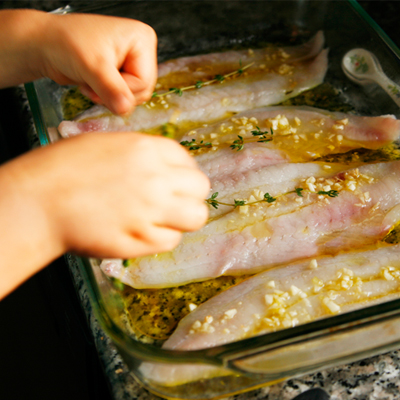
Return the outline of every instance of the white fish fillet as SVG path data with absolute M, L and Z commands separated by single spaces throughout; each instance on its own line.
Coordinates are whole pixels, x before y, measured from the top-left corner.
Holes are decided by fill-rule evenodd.
M 226 187 L 229 183 L 233 191 L 235 182 L 248 181 L 248 191 L 255 187 L 248 179 L 249 175 L 267 166 L 292 161 L 303 162 L 332 153 L 341 153 L 360 147 L 375 149 L 398 139 L 400 135 L 400 121 L 391 116 L 367 117 L 328 111 L 310 107 L 266 107 L 240 113 L 235 117 L 207 127 L 195 130 L 184 136 L 182 140 L 190 143 L 194 139 L 196 143 L 204 142 L 212 144 L 212 148 L 202 148 L 193 152 L 199 166 L 210 179 L 213 193 L 218 191 L 221 200 L 221 185 Z M 255 140 L 252 132 L 259 131 L 271 133 L 271 127 L 273 140 L 265 143 L 253 142 L 246 142 L 246 139 Z M 245 139 L 243 150 L 238 151 L 229 147 L 239 135 Z M 250 196 L 235 194 L 235 198 L 246 198 Z
M 305 261 L 275 268 L 256 275 L 212 298 L 201 305 L 181 320 L 173 334 L 162 346 L 167 349 L 182 350 L 193 350 L 207 348 L 282 329 L 390 300 L 399 297 L 400 281 L 400 245 L 387 246 L 366 251 L 341 254 L 337 256 Z M 165 385 L 176 385 L 195 380 L 224 374 L 228 371 L 214 367 L 201 365 L 157 364 L 143 363 L 140 370 L 147 378 Z
M 206 166 L 217 158 L 220 150 L 230 146 L 239 135 L 245 139 L 244 150 L 248 145 L 245 140 L 255 139 L 252 133 L 258 127 L 260 131 L 269 133 L 273 130 L 272 141 L 257 144 L 261 147 L 265 147 L 276 152 L 277 156 L 284 157 L 296 162 L 304 162 L 327 154 L 344 152 L 361 147 L 371 149 L 376 149 L 394 141 L 400 137 L 400 122 L 392 115 L 374 117 L 362 116 L 339 112 L 334 112 L 307 106 L 278 106 L 276 107 L 264 107 L 246 111 L 209 126 L 190 131 L 182 137 L 181 141 L 210 143 L 214 146 L 196 151 L 198 163 L 205 168 L 214 169 Z
M 235 199 L 247 199 L 251 202 L 258 200 L 262 200 L 264 194 L 268 192 L 271 196 L 274 196 L 291 191 L 300 186 L 299 182 L 312 176 L 316 178 L 327 178 L 332 176 L 333 172 L 343 169 L 343 164 L 303 163 L 305 164 L 291 163 L 282 164 L 278 163 L 262 168 L 256 168 L 243 172 L 237 172 L 231 175 L 225 175 L 223 179 L 218 179 L 212 180 L 212 193 L 218 192 L 217 198 L 220 202 L 231 203 Z M 232 206 L 219 205 L 218 209 L 210 208 L 209 212 L 210 218 L 215 218 L 232 211 Z M 280 214 L 295 211 L 299 204 L 294 201 L 289 202 L 284 202 L 279 205 L 279 210 Z M 271 216 L 276 216 L 277 212 L 275 208 L 268 210 L 264 210 L 266 218 L 268 211 Z M 307 199 L 303 197 L 302 204 L 304 206 Z
M 174 74 L 187 74 L 199 80 L 209 77 L 209 69 L 212 65 L 212 75 L 229 73 L 238 67 L 238 60 L 241 60 L 242 67 L 253 62 L 263 63 L 266 68 L 272 68 L 282 63 L 282 59 L 290 63 L 297 62 L 314 57 L 320 52 L 324 44 L 324 36 L 322 31 L 319 31 L 310 41 L 302 45 L 278 48 L 272 46 L 261 49 L 234 51 L 227 51 L 222 54 L 218 52 L 194 56 L 182 57 L 164 62 L 159 65 L 158 74 L 160 78 Z
M 322 182 L 298 182 L 299 186 L 307 187 L 311 190 L 319 190 L 318 185 L 325 189 L 339 189 L 339 196 L 334 198 L 315 194 L 305 194 L 299 202 L 297 194 L 286 195 L 272 204 L 263 203 L 253 206 L 238 207 L 220 218 L 213 220 L 198 232 L 187 233 L 178 247 L 171 252 L 152 257 L 136 258 L 129 267 L 124 268 L 121 260 L 104 260 L 101 266 L 106 274 L 117 278 L 128 285 L 139 288 L 169 287 L 213 278 L 223 275 L 237 275 L 255 273 L 282 263 L 325 254 L 333 254 L 343 250 L 358 248 L 382 239 L 399 219 L 400 187 L 400 161 L 386 163 L 368 165 L 343 173 L 335 174 L 329 179 Z M 286 206 L 286 199 L 293 204 Z
M 189 123 L 201 123 L 215 120 L 226 117 L 230 113 L 235 113 L 257 107 L 279 103 L 319 84 L 323 81 L 327 68 L 327 50 L 323 50 L 315 57 L 316 52 L 313 48 L 308 57 L 304 56 L 298 61 L 294 60 L 291 65 L 287 60 L 281 61 L 281 65 L 287 66 L 282 69 L 276 67 L 270 70 L 260 68 L 259 61 L 239 77 L 190 91 L 185 91 L 182 96 L 174 94 L 161 98 L 155 98 L 146 104 L 138 106 L 129 117 L 120 117 L 112 114 L 103 106 L 97 105 L 79 115 L 74 121 L 64 121 L 59 125 L 58 129 L 63 138 L 90 131 L 142 131 L 161 126 L 169 121 L 176 124 Z M 222 58 L 224 53 L 220 53 Z

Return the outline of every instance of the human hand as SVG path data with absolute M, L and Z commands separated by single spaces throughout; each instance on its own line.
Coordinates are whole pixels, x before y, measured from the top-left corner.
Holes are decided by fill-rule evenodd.
M 193 158 L 176 142 L 166 138 L 135 133 L 89 133 L 28 153 L 13 164 L 13 176 L 19 176 L 20 188 L 28 187 L 24 197 L 30 199 L 34 210 L 39 209 L 51 231 L 50 240 L 62 245 L 62 252 L 70 251 L 95 257 L 128 258 L 172 250 L 179 242 L 183 231 L 197 230 L 206 222 L 208 214 L 207 207 L 204 201 L 210 189 L 208 179 L 197 167 Z
M 79 85 L 83 93 L 96 102 L 102 103 L 114 113 L 124 114 L 133 110 L 134 106 L 148 100 L 153 92 L 157 77 L 157 62 L 156 53 L 157 39 L 154 30 L 146 24 L 130 19 L 88 14 L 55 15 L 32 10 L 7 10 L 0 12 L 0 55 L 9 62 L 0 65 L 0 87 L 16 84 L 46 76 L 62 85 L 72 84 Z

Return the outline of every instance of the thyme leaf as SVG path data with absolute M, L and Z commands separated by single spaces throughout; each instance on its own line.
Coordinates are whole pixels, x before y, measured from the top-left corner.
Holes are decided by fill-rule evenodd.
M 269 193 L 265 193 L 264 196 L 264 201 L 268 202 L 266 203 L 271 203 L 276 201 L 276 198 L 272 197 Z
M 235 198 L 234 202 L 234 206 L 235 208 L 239 206 L 243 206 L 246 205 L 246 201 L 244 200 L 236 200 Z
M 161 93 L 153 92 L 152 98 L 157 97 L 163 97 L 170 94 L 177 94 L 181 97 L 184 91 L 195 89 L 199 89 L 205 86 L 218 82 L 222 83 L 226 78 L 236 75 L 242 75 L 243 71 L 251 67 L 255 63 L 253 62 L 242 67 L 239 61 L 240 68 L 239 69 L 227 74 L 223 75 L 217 75 L 211 80 L 203 82 L 199 81 L 192 85 L 186 87 L 180 88 L 170 88 L 167 92 Z
M 326 195 L 330 197 L 337 197 L 339 194 L 339 192 L 335 190 L 331 190 L 327 191 L 318 191 L 317 194 L 322 195 Z
M 273 131 L 271 127 L 271 133 L 270 133 L 267 131 L 261 131 L 261 129 L 257 126 L 256 125 L 256 130 L 251 131 L 252 135 L 256 137 L 258 137 L 259 140 L 256 142 L 267 142 L 272 141 L 272 139 Z M 268 135 L 270 136 L 267 136 Z
M 295 188 L 295 192 L 298 196 L 303 197 L 302 193 L 301 192 L 305 189 L 301 188 Z
M 168 90 L 172 93 L 179 94 L 177 95 L 182 96 L 183 92 L 181 88 L 171 88 Z
M 218 197 L 218 192 L 216 192 L 212 194 L 210 198 L 206 199 L 206 202 L 216 209 L 218 209 L 219 203 L 216 199 L 217 195 Z
M 289 194 L 294 193 L 303 198 L 302 192 L 304 191 L 320 195 L 326 195 L 330 197 L 338 197 L 339 192 L 335 190 L 314 192 L 310 192 L 310 190 L 299 187 L 292 191 L 285 193 L 279 195 L 275 197 L 271 196 L 268 192 L 264 194 L 263 199 L 254 201 L 249 203 L 245 200 L 240 200 L 234 199 L 233 203 L 227 203 L 216 200 L 217 195 L 218 197 L 218 192 L 214 193 L 211 197 L 205 200 L 209 204 L 213 206 L 217 210 L 219 205 L 223 205 L 230 206 L 235 208 L 246 205 L 252 205 L 257 204 L 263 202 L 272 203 L 276 201 L 278 197 L 281 197 Z
M 211 148 L 212 146 L 211 142 L 206 142 L 205 144 L 203 140 L 201 140 L 198 144 L 195 139 L 192 139 L 192 141 L 181 141 L 180 144 L 185 147 L 186 147 L 190 150 L 197 150 L 201 148 Z
M 243 149 L 244 145 L 244 141 L 242 136 L 238 135 L 238 139 L 233 142 L 233 143 L 230 147 L 231 149 L 239 151 Z

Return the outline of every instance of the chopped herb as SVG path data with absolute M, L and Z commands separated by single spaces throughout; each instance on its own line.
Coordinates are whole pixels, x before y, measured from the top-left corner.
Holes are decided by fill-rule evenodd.
M 222 75 L 216 75 L 215 77 L 215 81 L 216 80 L 222 83 L 225 79 L 226 78 Z
M 111 278 L 112 283 L 115 289 L 119 290 L 120 291 L 124 290 L 125 286 L 119 279 L 115 278 Z
M 240 76 L 243 72 L 242 66 L 242 62 L 240 58 L 239 63 L 239 70 L 238 68 L 237 72 Z
M 197 83 L 196 81 L 195 88 L 197 89 L 201 88 L 203 86 L 203 82 L 199 81 Z
M 171 123 L 164 123 L 161 128 L 161 132 L 162 136 L 168 137 L 170 138 L 174 138 L 177 130 L 176 126 Z

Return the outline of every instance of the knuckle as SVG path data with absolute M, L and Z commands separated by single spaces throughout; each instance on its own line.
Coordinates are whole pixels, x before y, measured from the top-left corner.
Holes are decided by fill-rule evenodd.
M 155 43 L 157 42 L 157 35 L 154 29 L 149 25 L 145 23 L 141 22 L 141 27 L 143 31 L 143 32 L 147 37 L 147 38 L 151 40 Z

